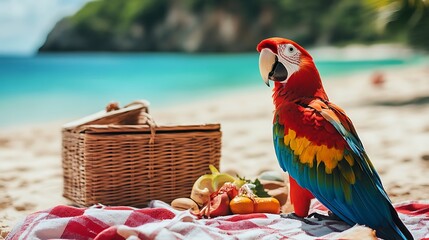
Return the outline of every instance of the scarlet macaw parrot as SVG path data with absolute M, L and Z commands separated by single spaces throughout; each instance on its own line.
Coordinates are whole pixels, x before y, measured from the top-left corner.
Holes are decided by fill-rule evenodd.
M 320 76 L 311 56 L 304 48 L 291 40 L 280 38 L 271 38 L 260 41 L 256 50 L 260 52 L 259 65 L 261 76 L 269 87 L 269 79 L 275 83 L 273 91 L 273 100 L 275 107 L 273 124 L 273 138 L 276 154 L 281 168 L 289 173 L 290 183 L 290 194 L 296 216 L 303 218 L 307 216 L 311 199 L 315 197 L 333 213 L 347 223 L 351 225 L 357 224 L 364 225 L 376 230 L 377 237 L 388 239 L 413 239 L 412 235 L 401 221 L 382 185 L 380 178 L 368 157 L 351 121 L 342 109 L 330 102 L 322 84 Z

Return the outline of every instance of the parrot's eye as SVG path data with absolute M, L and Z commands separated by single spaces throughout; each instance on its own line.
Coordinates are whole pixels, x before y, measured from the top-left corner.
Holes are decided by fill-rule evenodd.
M 291 44 L 285 44 L 287 45 L 283 45 L 283 49 L 284 55 L 289 56 L 295 55 L 297 53 L 297 49 Z

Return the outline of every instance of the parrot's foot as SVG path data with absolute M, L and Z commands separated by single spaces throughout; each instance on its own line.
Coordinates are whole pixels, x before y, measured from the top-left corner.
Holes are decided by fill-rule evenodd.
M 306 219 L 307 218 L 300 217 L 298 216 L 294 213 L 289 213 L 287 214 L 283 213 L 279 215 L 281 216 L 279 217 L 286 218 L 287 218 L 300 221 L 310 225 L 317 225 L 317 223 L 315 223 Z
M 320 214 L 316 212 L 310 214 L 308 217 L 309 218 L 313 217 L 314 218 L 318 219 L 319 221 L 324 220 L 328 220 L 343 221 L 340 218 L 330 211 L 328 211 L 328 216 Z

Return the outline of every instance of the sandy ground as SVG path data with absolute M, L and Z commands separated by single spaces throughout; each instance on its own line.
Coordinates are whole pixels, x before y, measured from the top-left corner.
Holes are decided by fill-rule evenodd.
M 325 87 L 332 101 L 344 108 L 352 120 L 368 153 L 380 175 L 387 191 L 394 202 L 409 200 L 429 199 L 429 114 L 429 65 L 422 65 L 398 69 L 392 68 L 378 71 L 384 75 L 385 83 L 381 86 L 375 86 L 371 81 L 374 72 L 359 73 L 335 78 L 324 79 Z M 62 197 L 61 138 L 60 132 L 62 123 L 51 123 L 47 125 L 0 129 L 0 228 L 3 237 L 21 219 L 32 212 L 49 208 L 59 204 L 71 203 Z M 210 99 L 168 109 L 152 109 L 152 115 L 159 124 L 222 123 L 223 136 L 221 170 L 236 173 L 251 178 L 266 170 L 280 171 L 272 146 L 271 133 L 272 110 L 271 91 L 261 82 L 261 86 L 253 89 L 245 89 Z

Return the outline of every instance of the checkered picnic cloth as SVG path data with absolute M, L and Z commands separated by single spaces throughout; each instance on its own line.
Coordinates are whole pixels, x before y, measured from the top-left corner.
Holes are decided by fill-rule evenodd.
M 88 208 L 78 208 L 61 205 L 48 210 L 34 213 L 28 216 L 20 223 L 16 225 L 6 239 L 123 239 L 266 239 L 333 239 L 337 234 L 351 227 L 340 221 L 311 219 L 308 224 L 297 220 L 282 218 L 278 215 L 257 213 L 244 215 L 236 215 L 220 217 L 209 219 L 198 219 L 188 211 L 178 211 L 173 209 L 167 204 L 160 201 L 153 201 L 148 208 L 140 209 L 128 207 L 109 207 L 98 205 Z M 400 217 L 416 239 L 429 239 L 429 201 L 410 201 L 395 205 Z M 312 210 L 326 215 L 327 211 L 319 202 L 313 202 Z

